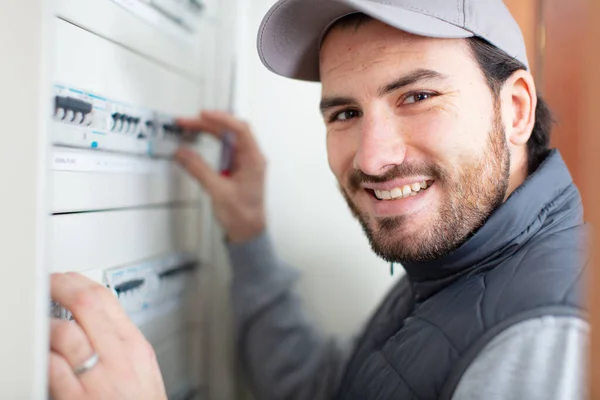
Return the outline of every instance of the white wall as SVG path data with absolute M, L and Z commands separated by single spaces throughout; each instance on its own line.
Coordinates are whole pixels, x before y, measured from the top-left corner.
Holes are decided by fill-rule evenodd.
M 1 272 L 6 283 L 0 293 L 0 302 L 4 306 L 0 323 L 2 327 L 0 345 L 0 399 L 43 399 L 46 391 L 46 367 L 48 340 L 38 332 L 48 332 L 47 320 L 41 316 L 48 312 L 48 292 L 46 275 L 44 271 L 45 247 L 43 239 L 47 231 L 46 218 L 48 210 L 44 195 L 46 182 L 44 171 L 46 167 L 46 127 L 49 113 L 49 94 L 45 84 L 48 77 L 47 62 L 47 52 L 52 32 L 47 25 L 50 17 L 47 0 L 1 0 L 0 5 L 0 53 L 2 57 L 0 64 L 0 85 L 5 94 L 0 100 L 0 113 L 4 141 L 0 151 L 0 180 L 3 189 L 0 198 L 1 221 L 0 228 L 0 252 L 2 256 Z
M 390 276 L 389 265 L 373 254 L 359 224 L 352 217 L 337 187 L 337 183 L 327 164 L 324 125 L 319 112 L 320 85 L 289 80 L 275 75 L 264 68 L 256 53 L 256 35 L 262 17 L 275 0 L 244 0 L 243 18 L 239 36 L 238 87 L 236 112 L 250 122 L 269 161 L 268 190 L 267 194 L 269 226 L 281 258 L 305 272 L 300 288 L 310 310 L 327 331 L 345 336 L 354 334 L 386 292 L 388 288 L 400 275 L 399 267 L 394 277 Z

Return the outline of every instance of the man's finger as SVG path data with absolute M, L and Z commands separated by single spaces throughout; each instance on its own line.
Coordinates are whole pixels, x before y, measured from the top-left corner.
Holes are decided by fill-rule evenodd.
M 119 302 L 117 297 L 110 290 L 80 274 L 74 273 L 67 273 L 73 280 L 78 280 L 95 288 L 97 294 L 100 298 L 107 314 L 114 322 L 120 336 L 125 339 L 131 336 L 136 337 L 141 334 L 138 329 Z
M 219 138 L 222 136 L 223 130 L 222 126 L 215 122 L 199 116 L 199 117 L 182 118 L 178 118 L 176 121 L 177 125 L 187 131 L 196 132 L 202 132 L 211 134 Z
M 219 137 L 225 132 L 229 131 L 234 133 L 236 137 L 236 141 L 240 144 L 240 148 L 255 151 L 259 151 L 258 146 L 247 124 L 229 113 L 218 111 L 203 111 L 198 118 L 181 118 L 177 120 L 177 124 L 186 130 L 207 132 Z
M 70 311 L 89 339 L 94 349 L 101 355 L 106 352 L 119 351 L 123 339 L 117 330 L 115 322 L 107 314 L 105 306 L 105 300 L 100 293 L 101 290 L 109 290 L 79 274 L 69 273 L 65 274 L 52 274 L 51 279 L 51 298 Z
M 73 368 L 77 367 L 93 356 L 94 350 L 88 338 L 81 328 L 77 324 L 70 321 L 51 319 L 51 331 L 50 340 L 51 350 L 55 353 L 61 355 L 69 364 Z
M 78 378 L 75 375 L 71 367 L 65 358 L 51 351 L 49 355 L 48 371 L 50 396 L 54 399 L 64 399 L 68 400 L 73 399 L 80 399 L 84 398 L 85 390 Z
M 119 302 L 117 296 L 107 288 L 91 280 L 80 274 L 70 272 L 66 274 L 75 280 L 79 280 L 93 287 L 100 298 L 106 312 L 110 319 L 114 322 L 120 337 L 125 339 L 131 336 L 137 336 L 141 335 L 138 329 Z
M 192 150 L 184 148 L 179 148 L 175 155 L 175 160 L 191 175 L 208 191 L 211 196 L 216 195 L 226 182 L 220 175 L 197 154 Z

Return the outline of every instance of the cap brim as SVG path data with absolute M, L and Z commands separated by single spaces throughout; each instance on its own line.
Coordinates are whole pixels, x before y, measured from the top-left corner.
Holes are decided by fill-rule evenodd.
M 332 23 L 349 14 L 361 12 L 393 27 L 416 35 L 441 38 L 465 38 L 475 36 L 472 32 L 437 18 L 394 6 L 365 0 L 283 0 L 272 7 L 262 21 L 258 35 L 258 52 L 261 60 L 268 69 L 277 74 L 289 78 L 308 81 L 319 81 L 319 48 L 322 36 Z

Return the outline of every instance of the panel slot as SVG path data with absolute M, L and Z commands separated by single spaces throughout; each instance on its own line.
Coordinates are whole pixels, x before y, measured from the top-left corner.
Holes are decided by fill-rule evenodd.
M 179 251 L 192 252 L 196 251 L 199 242 L 200 218 L 199 208 L 194 207 L 168 208 L 163 208 L 62 215 L 52 217 L 50 222 L 52 242 L 50 248 L 50 263 L 52 272 L 72 271 L 79 272 L 94 270 L 103 270 L 117 266 L 130 265 L 139 261 L 153 258 Z
M 52 81 L 56 84 L 100 96 L 93 101 L 101 108 L 103 98 L 123 106 L 123 111 L 139 111 L 146 109 L 170 116 L 196 115 L 202 106 L 205 97 L 203 79 L 189 77 L 121 46 L 65 21 L 56 18 L 54 22 L 56 40 Z M 84 0 L 73 1 L 69 0 L 70 6 L 77 7 L 84 3 L 104 4 L 119 9 L 121 8 L 105 0 L 90 1 Z M 66 90 L 61 95 L 88 101 L 82 94 Z M 121 112 L 135 118 L 144 116 L 137 113 Z M 185 51 L 195 54 L 196 47 Z M 110 114 L 121 111 L 112 109 Z M 134 110 L 127 106 L 134 105 Z M 107 120 L 112 120 L 112 114 Z
M 120 5 L 117 1 L 97 0 L 56 0 L 56 11 L 58 16 L 68 22 L 122 46 L 154 61 L 159 62 L 196 79 L 201 79 L 207 64 L 207 44 L 215 39 L 209 39 L 205 31 L 216 22 L 205 18 L 194 27 L 198 30 L 193 34 L 184 30 L 171 21 L 164 17 L 156 10 L 137 0 L 122 0 Z M 208 12 L 214 7 L 207 7 Z M 208 60 L 213 60 L 211 55 Z
M 201 187 L 177 163 L 163 159 L 153 159 L 145 157 L 136 157 L 79 149 L 54 148 L 52 156 L 52 198 L 51 209 L 54 214 L 98 210 L 120 209 L 146 206 L 192 204 L 198 205 L 201 199 Z

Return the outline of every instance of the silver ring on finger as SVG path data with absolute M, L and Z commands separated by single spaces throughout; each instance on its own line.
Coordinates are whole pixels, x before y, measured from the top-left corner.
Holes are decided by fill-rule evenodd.
M 90 358 L 80 365 L 74 368 L 73 371 L 74 372 L 76 376 L 78 376 L 91 369 L 98 364 L 99 358 L 98 354 L 94 353 Z

